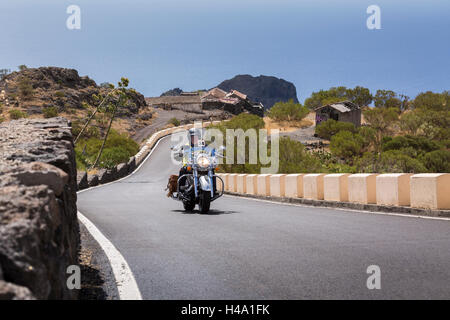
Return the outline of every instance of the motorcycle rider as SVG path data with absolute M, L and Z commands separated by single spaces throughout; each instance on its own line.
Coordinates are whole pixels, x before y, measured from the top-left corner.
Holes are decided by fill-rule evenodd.
M 182 150 L 183 154 L 182 165 L 183 165 L 179 172 L 179 177 L 183 176 L 183 175 L 192 173 L 192 168 L 188 168 L 188 164 L 193 162 L 189 161 L 191 156 L 193 156 L 197 148 L 201 148 L 201 145 L 199 145 L 199 142 L 203 142 L 203 129 L 192 128 L 188 130 L 188 138 L 189 144 L 185 145 Z M 179 180 L 180 189 L 182 189 L 181 186 L 184 186 L 187 177 L 184 177 Z M 215 194 L 216 192 L 216 179 L 214 176 L 213 181 L 213 188 Z

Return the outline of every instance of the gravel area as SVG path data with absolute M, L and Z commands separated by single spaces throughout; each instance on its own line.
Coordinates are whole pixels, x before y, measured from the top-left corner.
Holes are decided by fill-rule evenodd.
M 80 223 L 81 245 L 82 248 L 79 256 L 81 271 L 81 288 L 79 298 L 81 300 L 118 300 L 119 298 L 117 287 L 115 283 L 115 278 L 110 265 L 109 260 L 97 242 L 89 233 L 82 223 Z

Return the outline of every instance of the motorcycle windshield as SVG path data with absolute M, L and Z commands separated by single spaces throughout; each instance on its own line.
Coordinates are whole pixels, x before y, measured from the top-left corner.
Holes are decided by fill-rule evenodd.
M 205 154 L 209 156 L 210 156 L 214 153 L 214 149 L 207 146 L 203 147 L 195 147 L 184 150 L 184 158 L 185 156 L 187 160 L 188 158 L 188 163 L 194 163 L 194 159 L 200 154 Z

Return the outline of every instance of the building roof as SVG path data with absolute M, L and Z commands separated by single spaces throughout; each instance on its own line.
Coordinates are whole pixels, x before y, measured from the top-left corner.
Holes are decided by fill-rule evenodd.
M 226 95 L 230 97 L 234 95 L 243 100 L 246 100 L 247 99 L 247 95 L 244 94 L 236 90 L 232 90 L 231 92 Z
M 264 109 L 264 105 L 260 102 L 261 103 L 254 103 L 253 102 L 252 107 L 257 108 Z
M 200 95 L 199 92 L 183 92 L 179 95 L 184 96 L 198 96 Z
M 168 104 L 200 104 L 201 100 L 200 96 L 164 96 L 162 97 L 146 98 L 146 102 L 151 106 L 153 105 Z
M 350 110 L 352 109 L 348 108 L 343 104 L 339 104 L 341 103 L 337 104 L 331 104 L 330 107 L 339 111 L 343 113 L 348 112 L 352 111 Z
M 219 99 L 224 98 L 225 98 L 227 94 L 228 93 L 218 88 L 217 87 L 210 90 L 207 95 L 211 95 Z
M 342 113 L 351 112 L 349 111 L 358 110 L 361 108 L 359 106 L 349 101 L 345 101 L 341 102 L 332 104 L 325 105 L 317 108 L 314 110 L 317 111 L 323 108 L 328 107 L 332 108 Z
M 232 98 L 226 97 L 228 98 L 223 98 L 219 100 L 221 102 L 227 104 L 231 104 L 235 105 L 239 103 L 240 100 L 236 98 Z

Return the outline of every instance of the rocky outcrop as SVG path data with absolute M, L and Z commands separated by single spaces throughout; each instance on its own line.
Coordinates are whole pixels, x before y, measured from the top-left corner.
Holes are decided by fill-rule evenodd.
M 77 290 L 69 290 L 66 285 L 67 275 L 66 271 L 68 266 L 78 264 L 78 255 L 80 243 L 76 203 L 77 176 L 73 146 L 69 123 L 60 117 L 47 120 L 19 120 L 0 124 L 0 147 L 2 154 L 0 161 L 0 299 L 76 299 L 78 294 Z
M 128 170 L 128 174 L 129 174 L 135 170 L 136 168 L 136 161 L 134 156 L 132 157 L 131 157 L 127 164 Z
M 101 94 L 106 95 L 110 89 L 106 86 L 98 86 L 95 81 L 86 76 L 80 77 L 76 70 L 56 67 L 41 67 L 39 68 L 28 68 L 18 72 L 14 72 L 6 76 L 0 80 L 0 91 L 4 90 L 4 93 L 7 98 L 4 103 L 20 106 L 29 114 L 42 114 L 45 107 L 56 107 L 60 113 L 72 109 L 84 110 L 84 103 L 96 105 L 95 96 Z M 146 106 L 146 102 L 144 96 L 131 88 L 128 92 L 129 102 L 126 108 L 121 108 L 116 116 L 127 116 L 136 115 L 140 109 Z M 24 86 L 32 87 L 32 91 L 27 98 L 21 97 L 21 90 Z
M 22 286 L 18 286 L 4 281 L 0 280 L 0 300 L 35 300 L 34 296 L 31 293 L 28 288 Z
M 88 178 L 88 176 L 87 172 L 83 171 L 77 173 L 77 180 L 78 190 L 81 190 L 89 187 Z
M 165 92 L 162 95 L 161 93 L 161 97 L 168 96 L 180 96 L 183 92 L 183 90 L 179 88 L 175 88 L 170 90 L 169 90 Z
M 88 175 L 88 187 L 94 187 L 98 185 L 99 183 L 99 179 L 98 175 L 94 174 L 92 175 Z M 85 189 L 83 185 L 81 184 L 79 185 L 78 186 L 78 190 L 82 190 Z
M 253 101 L 262 103 L 266 110 L 270 108 L 276 103 L 281 101 L 285 102 L 292 99 L 298 104 L 297 92 L 294 84 L 285 80 L 270 76 L 262 76 L 254 77 L 250 75 L 238 75 L 231 79 L 223 81 L 218 87 L 225 91 L 237 90 L 246 94 Z
M 122 178 L 128 175 L 134 171 L 136 167 L 135 158 L 131 157 L 128 163 L 122 163 L 116 166 L 111 169 L 101 169 L 94 174 L 89 174 L 85 172 L 78 172 L 78 190 L 81 190 L 100 185 L 112 182 Z

